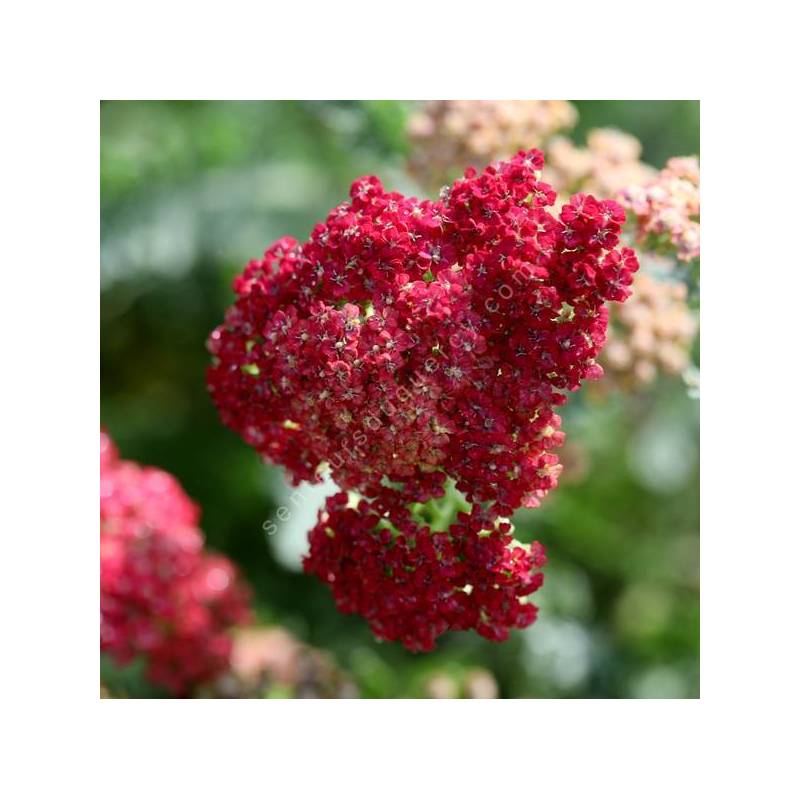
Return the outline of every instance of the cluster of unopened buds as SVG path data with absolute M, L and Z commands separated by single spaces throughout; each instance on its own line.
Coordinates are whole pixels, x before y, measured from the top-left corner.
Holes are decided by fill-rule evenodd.
M 690 261 L 700 257 L 700 173 L 699 160 L 695 157 L 670 158 L 665 168 L 651 180 L 642 184 L 633 184 L 620 193 L 618 199 L 625 207 L 631 211 L 635 221 L 638 239 L 649 249 L 665 246 L 670 247 L 681 261 Z
M 231 649 L 230 627 L 250 620 L 249 593 L 240 581 L 233 566 L 226 558 L 204 551 L 204 538 L 198 527 L 199 511 L 172 475 L 158 469 L 120 460 L 112 440 L 101 432 L 100 465 L 101 649 L 122 665 L 140 657 L 146 662 L 148 680 L 178 695 L 186 695 L 195 687 L 227 671 Z
M 602 361 L 609 381 L 624 389 L 634 389 L 652 382 L 660 374 L 680 374 L 690 365 L 690 350 L 697 328 L 696 320 L 687 304 L 687 290 L 684 283 L 660 280 L 640 272 L 634 279 L 632 296 L 624 305 L 615 310 L 609 330 L 609 340 L 602 354 Z
M 491 162 L 513 156 L 516 152 L 534 147 L 540 148 L 558 131 L 572 128 L 577 120 L 577 112 L 569 102 L 561 100 L 438 100 L 425 103 L 410 119 L 408 129 L 412 149 L 409 164 L 410 173 L 425 187 L 437 190 L 469 166 L 480 168 Z
M 471 168 L 434 202 L 386 191 L 376 177 L 361 178 L 352 185 L 350 200 L 334 209 L 303 244 L 285 237 L 235 279 L 236 301 L 209 339 L 208 387 L 224 422 L 269 460 L 286 468 L 294 482 L 319 480 L 328 470 L 342 491 L 330 498 L 310 536 L 311 548 L 304 567 L 330 586 L 340 610 L 362 614 L 380 639 L 401 641 L 410 650 L 429 650 L 444 631 L 472 629 L 495 641 L 534 621 L 537 609 L 528 598 L 542 583 L 543 547 L 515 542 L 508 518 L 519 506 L 533 507 L 556 484 L 560 467 L 555 450 L 564 440 L 556 410 L 583 381 L 603 375 L 597 359 L 606 338 L 609 301 L 625 301 L 638 264 L 632 249 L 618 246 L 625 213 L 618 203 L 578 194 L 565 204 L 557 218 L 548 211 L 556 192 L 540 179 L 544 163 L 541 151 L 529 150 L 477 172 Z M 460 493 L 465 509 L 453 520 L 431 526 L 424 510 L 447 492 Z

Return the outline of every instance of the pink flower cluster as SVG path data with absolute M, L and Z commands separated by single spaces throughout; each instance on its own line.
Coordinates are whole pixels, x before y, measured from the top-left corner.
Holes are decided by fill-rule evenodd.
M 638 263 L 631 248 L 617 247 L 625 213 L 618 203 L 575 194 L 557 218 L 548 212 L 556 193 L 541 180 L 543 154 L 533 149 L 477 172 L 471 168 L 435 202 L 385 191 L 375 176 L 354 182 L 350 201 L 336 208 L 303 245 L 286 237 L 268 249 L 263 259 L 252 261 L 234 284 L 238 299 L 207 343 L 213 356 L 207 384 L 224 422 L 269 460 L 286 467 L 294 481 L 317 480 L 327 467 L 340 487 L 371 499 L 359 513 L 343 514 L 338 500 L 328 510 L 336 524 L 325 526 L 344 542 L 350 541 L 347 529 L 363 513 L 362 540 L 374 526 L 371 502 L 384 503 L 403 522 L 400 506 L 441 496 L 448 478 L 473 506 L 474 521 L 454 530 L 451 541 L 470 529 L 495 530 L 487 519 L 508 516 L 519 506 L 532 506 L 555 485 L 560 466 L 553 450 L 564 441 L 556 409 L 582 381 L 603 374 L 596 360 L 606 337 L 607 301 L 625 301 Z M 417 614 L 391 622 L 388 612 L 373 622 L 384 638 L 400 639 L 416 648 L 428 647 L 444 626 L 474 627 L 498 639 L 501 627 L 531 622 L 530 612 L 501 616 L 501 623 L 462 614 L 455 623 L 438 609 L 427 622 Z M 353 597 L 347 584 L 356 580 L 344 555 L 329 556 L 318 541 L 307 567 L 333 584 L 347 609 L 366 613 L 367 605 Z M 428 575 L 444 568 L 419 534 L 413 539 L 431 559 Z M 405 609 L 401 595 L 384 598 Z M 466 543 L 452 545 L 464 559 Z
M 643 185 L 634 185 L 620 193 L 620 202 L 635 214 L 638 237 L 644 241 L 649 237 L 664 238 L 674 247 L 678 258 L 684 261 L 690 261 L 700 256 L 700 172 L 698 159 L 694 157 L 671 158 L 664 169 L 651 181 Z
M 233 566 L 225 557 L 205 553 L 203 536 L 198 528 L 199 510 L 169 473 L 120 459 L 108 435 L 101 432 L 100 467 L 101 649 L 123 664 L 139 656 L 146 659 L 148 679 L 180 695 L 227 670 L 231 646 L 229 627 L 249 620 L 248 592 L 239 581 Z

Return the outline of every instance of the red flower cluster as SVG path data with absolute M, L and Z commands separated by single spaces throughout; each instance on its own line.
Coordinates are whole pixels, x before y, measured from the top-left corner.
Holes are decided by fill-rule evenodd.
M 582 380 L 603 374 L 595 360 L 606 338 L 607 302 L 626 300 L 637 263 L 632 250 L 617 247 L 625 212 L 617 203 L 576 194 L 556 218 L 546 210 L 555 200 L 554 190 L 540 180 L 543 154 L 533 149 L 477 172 L 471 169 L 436 201 L 420 200 L 385 191 L 376 177 L 361 178 L 352 185 L 350 201 L 334 209 L 303 245 L 285 237 L 268 249 L 263 259 L 250 262 L 233 287 L 239 297 L 208 341 L 214 359 L 208 374 L 209 389 L 224 422 L 272 462 L 286 466 L 294 481 L 317 480 L 327 465 L 340 487 L 380 500 L 389 490 L 408 504 L 440 496 L 449 477 L 470 503 L 489 503 L 491 511 L 476 512 L 481 527 L 487 527 L 482 515 L 507 516 L 520 506 L 533 506 L 556 483 L 559 465 L 553 450 L 564 441 L 555 409 Z M 419 632 L 415 641 L 429 643 L 430 635 Z M 386 637 L 415 638 L 410 632 Z
M 178 694 L 185 694 L 196 685 L 217 676 L 227 668 L 231 645 L 228 627 L 249 620 L 248 593 L 237 578 L 234 568 L 225 557 L 205 553 L 203 536 L 197 526 L 200 512 L 169 473 L 120 459 L 108 435 L 101 433 L 100 533 L 101 579 L 101 648 L 123 664 L 140 655 L 147 659 L 148 679 Z
M 400 642 L 411 651 L 432 650 L 436 638 L 447 630 L 474 630 L 489 639 L 500 641 L 507 638 L 509 627 L 523 628 L 535 621 L 538 609 L 526 599 L 542 585 L 543 575 L 536 570 L 546 563 L 544 549 L 537 543 L 525 547 L 511 538 L 511 524 L 485 511 L 462 512 L 446 532 L 435 532 L 417 523 L 400 498 L 389 490 L 373 501 L 362 500 L 351 506 L 346 493 L 340 493 L 328 499 L 326 508 L 310 535 L 310 553 L 304 567 L 330 586 L 341 612 L 363 614 L 378 638 Z

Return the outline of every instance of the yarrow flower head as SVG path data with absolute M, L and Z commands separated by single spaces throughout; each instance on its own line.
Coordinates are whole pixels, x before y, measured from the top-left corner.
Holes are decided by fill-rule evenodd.
M 329 499 L 320 520 L 310 535 L 311 550 L 304 567 L 330 586 L 340 611 L 364 615 L 378 639 L 398 640 L 411 651 L 431 650 L 437 637 L 448 630 L 474 630 L 489 639 L 501 641 L 507 638 L 509 627 L 523 628 L 535 621 L 538 609 L 527 598 L 542 585 L 541 567 L 547 562 L 541 545 L 524 546 L 512 539 L 510 523 L 489 513 L 459 513 L 456 522 L 443 532 L 435 532 L 415 521 L 401 499 L 384 496 L 373 502 L 362 499 L 353 506 L 344 492 Z
M 645 273 L 638 273 L 632 285 L 633 292 L 630 300 L 612 313 L 608 342 L 602 354 L 602 360 L 608 381 L 623 389 L 632 389 L 651 383 L 660 374 L 681 374 L 690 365 L 690 350 L 697 328 L 697 322 L 687 303 L 687 290 L 685 284 L 655 278 Z
M 473 541 L 498 542 L 497 520 L 521 506 L 533 507 L 556 483 L 560 465 L 554 451 L 564 439 L 556 409 L 582 381 L 603 375 L 597 359 L 606 337 L 607 301 L 625 301 L 638 264 L 632 249 L 618 246 L 625 213 L 618 203 L 583 194 L 573 196 L 557 218 L 547 211 L 556 194 L 541 178 L 543 156 L 533 149 L 477 172 L 471 168 L 434 202 L 387 192 L 374 176 L 353 183 L 350 200 L 333 210 L 305 243 L 281 238 L 235 280 L 236 301 L 207 343 L 213 358 L 207 384 L 224 422 L 269 460 L 285 467 L 294 481 L 318 481 L 327 468 L 341 488 L 366 498 L 356 510 L 342 508 L 341 496 L 325 512 L 332 520 L 312 531 L 312 552 L 306 568 L 332 584 L 341 608 L 367 615 L 380 636 L 425 650 L 444 629 L 474 627 L 494 639 L 510 626 L 529 624 L 536 614 L 515 611 L 506 594 L 499 617 L 485 604 L 462 611 L 439 552 L 424 530 L 405 531 L 403 541 L 375 533 L 375 508 L 396 527 L 410 524 L 402 508 L 442 496 L 449 480 L 472 507 L 469 521 L 458 522 L 447 538 L 462 561 Z M 377 559 L 402 556 L 449 600 L 433 606 L 430 592 L 404 616 L 368 607 L 376 588 L 351 569 L 342 548 L 367 547 L 371 541 Z M 530 586 L 514 570 L 517 589 Z M 531 569 L 537 560 L 514 556 Z M 431 562 L 423 567 L 418 559 L 423 552 Z
M 203 535 L 197 526 L 200 512 L 171 474 L 120 459 L 109 436 L 101 432 L 100 485 L 101 649 L 122 664 L 140 656 L 146 660 L 148 679 L 180 695 L 226 670 L 231 647 L 230 626 L 249 620 L 248 591 L 240 581 L 233 566 L 225 557 L 205 553 Z
M 564 100 L 438 100 L 425 103 L 409 122 L 408 132 L 412 147 L 408 170 L 425 187 L 437 189 L 448 182 L 467 166 L 481 168 L 493 161 L 509 158 L 521 149 L 526 150 L 532 147 L 542 147 L 555 132 L 574 127 L 577 120 L 577 113 L 573 105 Z
M 637 233 L 640 241 L 662 242 L 670 246 L 680 260 L 689 261 L 700 257 L 700 173 L 699 162 L 696 157 L 671 158 L 664 169 L 650 181 L 642 185 L 632 185 L 619 194 L 619 201 L 635 215 Z
M 580 191 L 612 197 L 625 187 L 644 184 L 653 180 L 657 171 L 640 160 L 642 148 L 638 139 L 630 134 L 611 128 L 599 128 L 588 131 L 586 147 L 579 147 L 566 137 L 556 136 L 549 142 L 547 150 L 547 166 L 543 178 L 554 186 L 560 198 L 571 192 Z

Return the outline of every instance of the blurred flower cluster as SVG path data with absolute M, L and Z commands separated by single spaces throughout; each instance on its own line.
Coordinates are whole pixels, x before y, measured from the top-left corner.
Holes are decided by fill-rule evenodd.
M 120 459 L 116 447 L 106 432 L 101 432 L 100 461 L 101 650 L 122 666 L 137 660 L 144 662 L 146 680 L 176 696 L 251 698 L 279 696 L 304 697 L 356 697 L 357 689 L 326 654 L 304 645 L 287 631 L 277 627 L 240 627 L 253 622 L 249 590 L 228 558 L 205 551 L 203 533 L 198 529 L 199 509 L 184 493 L 174 477 L 163 471 Z M 124 689 L 117 695 L 101 684 L 101 697 L 125 696 Z
M 466 670 L 440 670 L 429 676 L 426 680 L 424 686 L 424 695 L 431 699 L 494 699 L 498 697 L 499 690 L 496 680 L 490 671 L 480 668 L 474 668 Z
M 678 258 L 683 261 L 690 261 L 700 257 L 700 195 L 699 191 L 700 173 L 699 163 L 696 158 L 683 157 L 670 159 L 665 168 L 649 181 L 631 183 L 620 193 L 620 202 L 635 214 L 638 238 L 644 248 L 651 249 L 662 244 L 669 244 L 675 249 Z
M 101 650 L 123 664 L 140 657 L 146 661 L 148 680 L 180 696 L 226 671 L 231 650 L 230 627 L 250 620 L 249 591 L 242 583 L 228 558 L 207 553 L 198 523 L 199 511 L 171 474 L 120 459 L 108 434 L 101 432 L 100 469 Z
M 230 670 L 210 684 L 201 688 L 198 697 L 249 698 L 287 697 L 294 698 L 345 698 L 358 696 L 358 689 L 350 678 L 338 669 L 329 655 L 302 643 L 287 630 L 279 627 L 251 627 L 238 630 L 233 634 L 233 645 L 230 660 Z
M 690 365 L 689 350 L 694 339 L 697 326 L 695 318 L 686 305 L 687 289 L 685 283 L 656 279 L 645 272 L 635 276 L 630 301 L 615 311 L 609 330 L 609 339 L 601 358 L 608 380 L 625 389 L 632 389 L 651 383 L 658 374 L 679 375 Z
M 544 178 L 551 183 L 562 197 L 576 191 L 580 191 L 605 197 L 614 197 L 625 187 L 641 184 L 651 179 L 657 173 L 653 168 L 641 162 L 641 144 L 634 136 L 611 128 L 589 130 L 587 137 L 587 147 L 580 147 L 564 136 L 555 137 L 547 146 L 547 167 Z
M 577 119 L 576 111 L 569 102 L 558 100 L 439 100 L 426 103 L 410 119 L 408 131 L 412 147 L 409 169 L 422 185 L 434 191 L 462 173 L 468 167 L 482 168 L 492 162 L 510 157 L 519 151 L 540 148 L 559 130 L 572 128 Z

